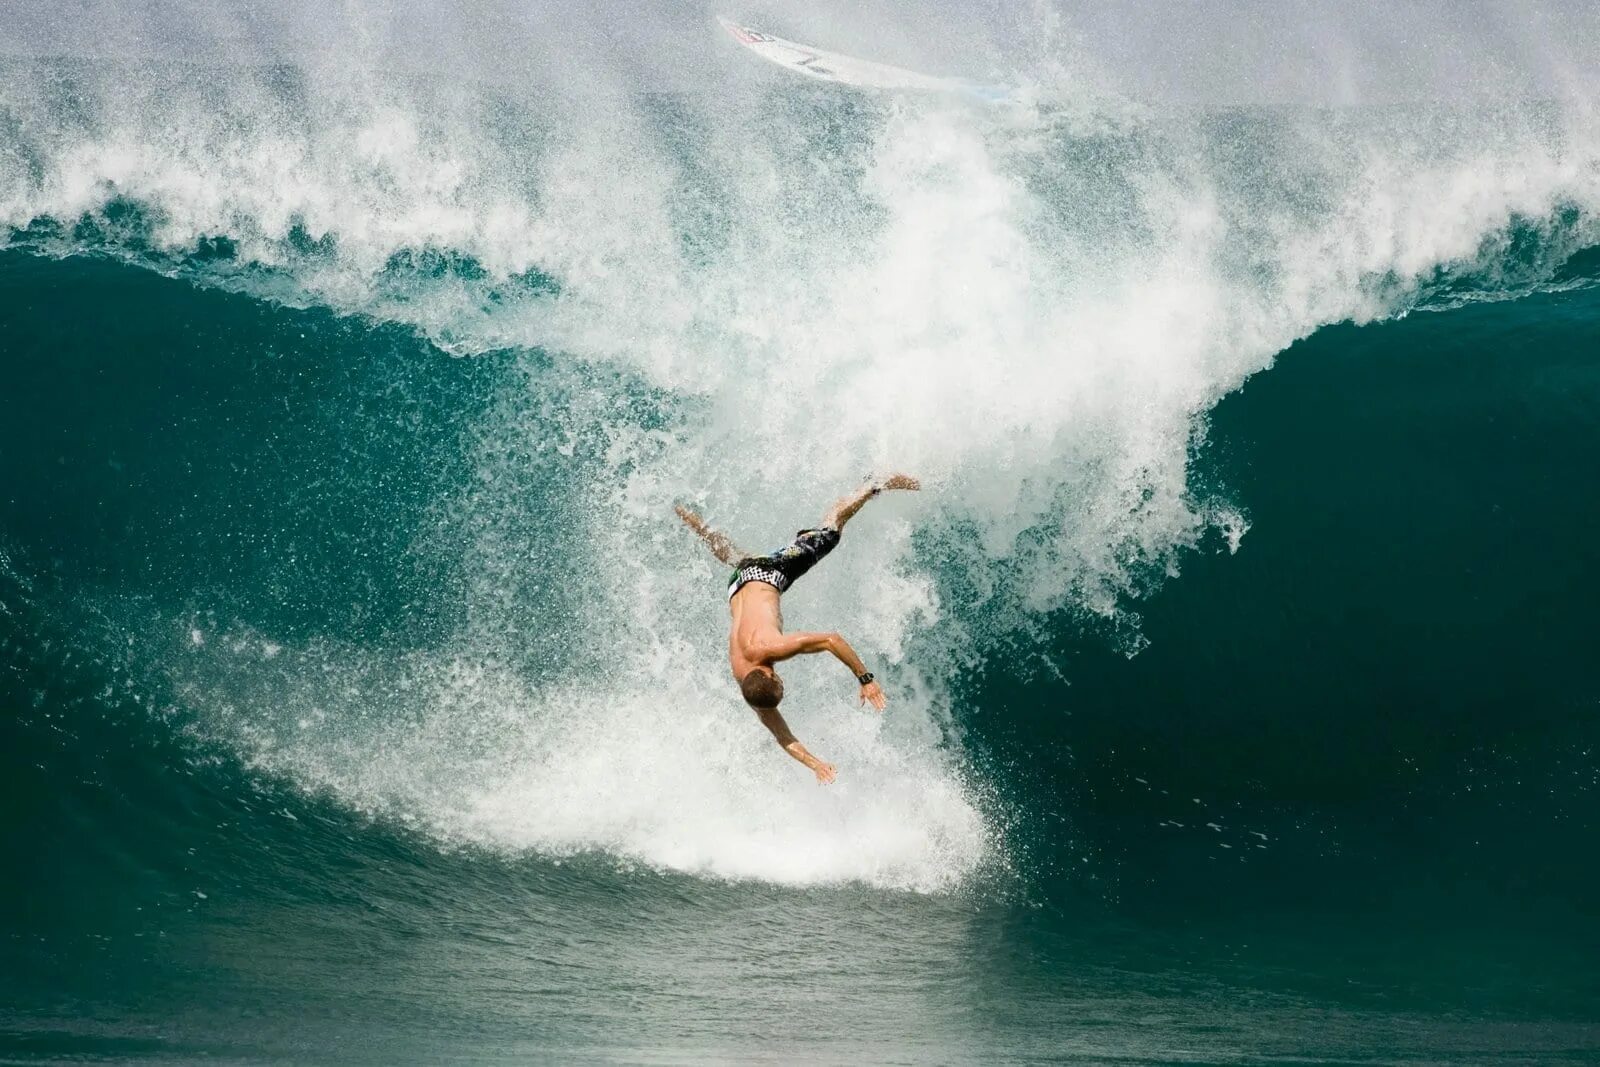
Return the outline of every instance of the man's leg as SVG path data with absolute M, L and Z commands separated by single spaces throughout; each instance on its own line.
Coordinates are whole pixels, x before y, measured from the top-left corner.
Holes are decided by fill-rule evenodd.
M 749 558 L 749 554 L 740 549 L 724 534 L 710 527 L 693 511 L 682 505 L 675 505 L 675 510 L 681 520 L 703 540 L 715 557 L 730 567 L 736 567 L 742 559 Z
M 916 478 L 903 474 L 895 474 L 882 481 L 871 481 L 855 492 L 837 500 L 823 519 L 823 526 L 842 531 L 843 526 L 864 506 L 866 501 L 877 495 L 880 491 L 892 489 L 911 490 L 920 490 L 920 483 Z

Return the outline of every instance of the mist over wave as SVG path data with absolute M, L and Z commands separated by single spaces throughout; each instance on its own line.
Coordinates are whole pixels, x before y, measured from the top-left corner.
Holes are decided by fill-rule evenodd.
M 953 682 L 988 651 L 1063 609 L 1138 650 L 1137 600 L 1201 545 L 1240 550 L 1249 505 L 1192 478 L 1209 408 L 1318 327 L 1590 280 L 1561 272 L 1574 253 L 1600 242 L 1600 118 L 1581 96 L 1389 104 L 1337 110 L 1203 110 L 1152 104 L 1038 69 L 1030 107 L 982 107 L 938 96 L 858 97 L 770 79 L 732 46 L 700 55 L 701 88 L 663 92 L 590 51 L 525 75 L 486 80 L 265 58 L 256 63 L 62 57 L 9 59 L 0 74 L 0 221 L 13 245 L 48 255 L 95 253 L 273 301 L 410 327 L 447 353 L 516 366 L 457 440 L 471 471 L 430 500 L 410 551 L 444 579 L 427 593 L 455 604 L 451 631 L 422 643 L 285 634 L 225 588 L 89 594 L 112 642 L 133 635 L 135 668 L 192 712 L 194 731 L 256 766 L 455 841 L 563 855 L 591 849 L 710 876 L 945 890 L 995 859 L 1004 819 L 964 761 Z M 788 599 L 791 625 L 841 629 L 890 683 L 892 711 L 882 722 L 856 713 L 835 668 L 798 663 L 789 672 L 796 731 L 842 768 L 840 787 L 822 794 L 776 757 L 737 701 L 722 658 L 722 574 L 672 522 L 671 503 L 685 498 L 752 548 L 780 542 L 868 472 L 919 472 L 929 491 L 873 504 L 833 558 Z M 325 475 L 353 489 L 364 471 L 344 463 Z

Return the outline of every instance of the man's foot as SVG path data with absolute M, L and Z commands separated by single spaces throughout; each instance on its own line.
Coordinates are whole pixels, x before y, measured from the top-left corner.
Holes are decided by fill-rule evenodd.
M 709 549 L 716 558 L 727 566 L 736 566 L 739 561 L 749 555 L 733 543 L 726 535 L 708 526 L 698 514 L 683 504 L 674 504 L 674 511 L 685 524 L 704 541 Z
M 822 526 L 841 531 L 846 522 L 858 512 L 865 503 L 886 489 L 902 489 L 913 490 L 920 489 L 920 480 L 902 473 L 898 473 L 881 480 L 868 476 L 864 485 L 851 494 L 836 501 L 823 520 Z

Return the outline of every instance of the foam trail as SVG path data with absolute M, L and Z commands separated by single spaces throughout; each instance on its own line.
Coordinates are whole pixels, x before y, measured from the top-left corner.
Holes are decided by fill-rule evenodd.
M 181 696 L 213 712 L 200 729 L 229 737 L 260 768 L 289 775 L 307 789 L 328 790 L 359 809 L 394 818 L 454 841 L 564 856 L 598 849 L 656 866 L 724 878 L 757 878 L 801 885 L 855 881 L 927 891 L 951 888 L 984 852 L 987 832 L 959 780 L 926 747 L 885 744 L 873 719 L 834 712 L 833 742 L 859 757 L 840 788 L 824 791 L 774 757 L 770 742 L 711 696 L 724 688 L 720 673 L 687 643 L 645 689 L 618 679 L 531 688 L 524 677 L 483 656 L 387 655 L 325 643 L 289 651 L 251 631 L 203 632 L 169 660 Z
M 956 885 L 994 856 L 995 815 L 964 771 L 949 682 L 978 647 L 1062 608 L 1109 620 L 1136 647 L 1128 607 L 1214 527 L 1238 549 L 1240 510 L 1191 484 L 1190 461 L 1209 407 L 1321 324 L 1403 313 L 1438 294 L 1505 293 L 1545 283 L 1568 254 L 1600 239 L 1600 139 L 1592 110 L 1565 102 L 1303 114 L 1162 112 L 1119 103 L 1026 111 L 770 91 L 714 98 L 605 93 L 600 111 L 566 98 L 409 78 L 143 73 L 130 100 L 123 70 L 71 74 L 78 108 L 64 120 L 57 84 L 25 64 L 7 69 L 9 128 L 0 222 L 43 251 L 91 247 L 209 283 L 413 325 L 455 353 L 548 350 L 475 427 L 475 478 L 439 508 L 439 532 L 424 545 L 462 573 L 467 624 L 450 647 L 425 651 L 349 647 L 335 638 L 267 655 L 280 642 L 253 623 L 150 650 L 200 723 L 263 768 L 458 840 L 562 854 L 594 848 L 677 870 L 805 884 L 848 881 L 930 890 Z M 737 703 L 722 662 L 719 572 L 671 521 L 670 503 L 687 497 L 749 545 L 778 543 L 868 470 L 921 473 L 927 493 L 873 503 L 833 558 L 786 600 L 792 625 L 840 628 L 890 680 L 895 706 L 883 722 L 854 711 L 835 668 L 801 663 L 789 670 L 797 731 L 843 770 L 840 788 L 821 793 L 772 751 Z M 544 559 L 572 597 L 561 617 L 529 615 L 529 553 L 550 540 Z M 520 490 L 534 471 L 555 472 L 560 494 L 542 515 Z M 555 651 L 527 635 L 540 626 L 566 636 Z

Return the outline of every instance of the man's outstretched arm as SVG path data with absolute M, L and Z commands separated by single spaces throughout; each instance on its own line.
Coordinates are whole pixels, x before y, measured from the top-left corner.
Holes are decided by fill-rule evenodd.
M 818 759 L 807 750 L 792 733 L 783 717 L 776 708 L 766 709 L 755 709 L 757 715 L 779 744 L 789 755 L 812 770 L 821 784 L 828 784 L 835 780 L 836 775 L 834 766 Z
M 675 505 L 675 510 L 681 520 L 703 540 L 716 558 L 732 568 L 742 560 L 750 555 L 734 545 L 726 535 L 708 526 L 700 516 L 690 509 L 682 505 Z
M 845 639 L 836 632 L 798 632 L 781 635 L 753 650 L 756 657 L 765 662 L 781 661 L 803 654 L 829 652 L 848 668 L 858 681 L 868 673 L 864 663 Z M 880 711 L 886 706 L 886 699 L 876 679 L 861 684 L 860 699 Z

